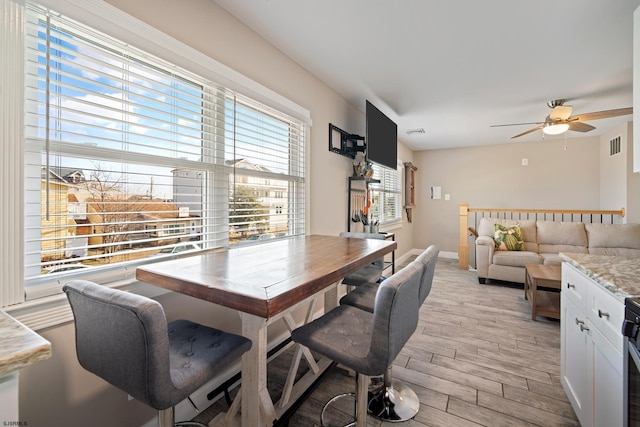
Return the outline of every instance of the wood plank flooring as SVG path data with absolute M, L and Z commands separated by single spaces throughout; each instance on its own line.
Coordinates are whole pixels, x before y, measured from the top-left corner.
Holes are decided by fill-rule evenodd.
M 478 283 L 476 272 L 458 270 L 456 260 L 440 259 L 437 264 L 432 290 L 421 310 L 419 327 L 394 363 L 393 377 L 408 383 L 419 396 L 421 405 L 420 411 L 414 419 L 403 423 L 385 423 L 372 417 L 367 420 L 370 427 L 475 426 L 580 426 L 560 384 L 560 334 L 558 321 L 538 317 L 538 321 L 532 321 L 530 303 L 524 299 L 522 287 Z M 290 419 L 289 426 L 320 426 L 320 408 L 334 395 L 353 390 L 355 380 L 346 371 L 336 368 L 327 375 L 321 384 Z M 278 396 L 291 359 L 291 350 L 269 363 L 269 387 L 274 398 Z M 226 409 L 224 404 L 217 403 L 194 419 L 207 423 L 219 412 Z M 353 408 L 345 401 L 341 409 L 348 413 Z M 334 409 L 333 415 L 345 415 Z

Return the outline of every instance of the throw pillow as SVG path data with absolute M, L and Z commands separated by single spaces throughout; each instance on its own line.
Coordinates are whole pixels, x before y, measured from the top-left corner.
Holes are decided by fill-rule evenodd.
M 495 229 L 494 238 L 496 250 L 505 251 L 525 251 L 524 244 L 523 234 L 519 225 L 514 225 L 509 227 L 499 224 L 495 224 Z

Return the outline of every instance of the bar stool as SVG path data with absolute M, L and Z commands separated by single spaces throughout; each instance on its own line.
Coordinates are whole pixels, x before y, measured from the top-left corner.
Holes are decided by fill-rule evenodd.
M 342 283 L 349 286 L 353 286 L 357 287 L 369 283 L 378 283 L 383 272 L 384 268 L 384 257 L 381 257 L 370 264 L 342 279 Z M 342 237 L 372 239 L 384 240 L 386 235 L 379 233 L 340 232 L 338 236 Z
M 368 407 L 369 413 L 380 419 L 399 422 L 413 418 L 419 410 L 419 399 L 416 393 L 406 383 L 392 378 L 392 367 L 390 364 L 384 374 L 382 385 L 371 392 Z M 419 307 L 423 304 L 431 290 L 439 250 L 435 245 L 431 245 L 417 257 L 414 262 L 420 265 L 422 270 L 418 297 Z M 362 310 L 373 312 L 376 294 L 378 286 L 373 284 L 366 284 L 355 289 L 340 299 L 340 305 L 350 305 Z
M 163 308 L 157 301 L 138 295 L 105 287 L 88 281 L 79 280 L 69 282 L 63 287 L 72 309 L 75 322 L 77 358 L 82 367 L 158 411 L 159 427 L 174 426 L 174 406 L 183 400 L 250 349 L 252 344 L 250 340 L 238 335 L 227 333 L 186 320 L 177 320 L 167 324 Z M 175 425 L 205 425 L 200 423 L 181 422 Z
M 391 364 L 417 327 L 419 306 L 418 297 L 422 268 L 417 263 L 413 263 L 380 284 L 372 313 L 347 305 L 340 305 L 321 317 L 292 331 L 292 340 L 356 372 L 355 413 L 355 421 L 349 426 L 366 427 L 368 377 L 382 375 Z M 324 414 L 329 405 L 342 397 L 355 394 L 346 393 L 334 397 L 325 404 L 321 413 L 321 425 L 324 426 Z

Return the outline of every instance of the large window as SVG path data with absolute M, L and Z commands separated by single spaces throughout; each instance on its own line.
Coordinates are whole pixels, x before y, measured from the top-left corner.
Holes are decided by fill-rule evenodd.
M 114 271 L 133 262 L 142 262 L 181 252 L 257 242 L 280 237 L 304 234 L 305 214 L 304 123 L 191 72 L 164 61 L 78 23 L 34 6 L 28 6 L 26 55 L 25 244 L 25 277 L 27 286 L 42 284 L 70 264 L 81 271 Z

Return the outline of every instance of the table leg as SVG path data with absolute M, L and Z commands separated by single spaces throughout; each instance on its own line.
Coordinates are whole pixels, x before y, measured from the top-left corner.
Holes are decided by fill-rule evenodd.
M 339 282 L 332 285 L 330 289 L 325 293 L 324 300 L 324 312 L 326 313 L 339 305 L 338 290 L 339 286 Z
M 252 348 L 242 355 L 242 383 L 241 390 L 242 426 L 248 427 L 271 426 L 276 418 L 274 406 L 267 389 L 267 319 L 246 313 L 240 313 L 242 321 L 242 335 L 252 341 Z
M 530 282 L 529 286 L 530 292 L 531 297 L 530 298 L 532 310 L 532 320 L 535 321 L 537 320 L 536 308 L 537 306 L 536 296 L 537 294 L 537 283 L 536 279 L 531 279 Z

